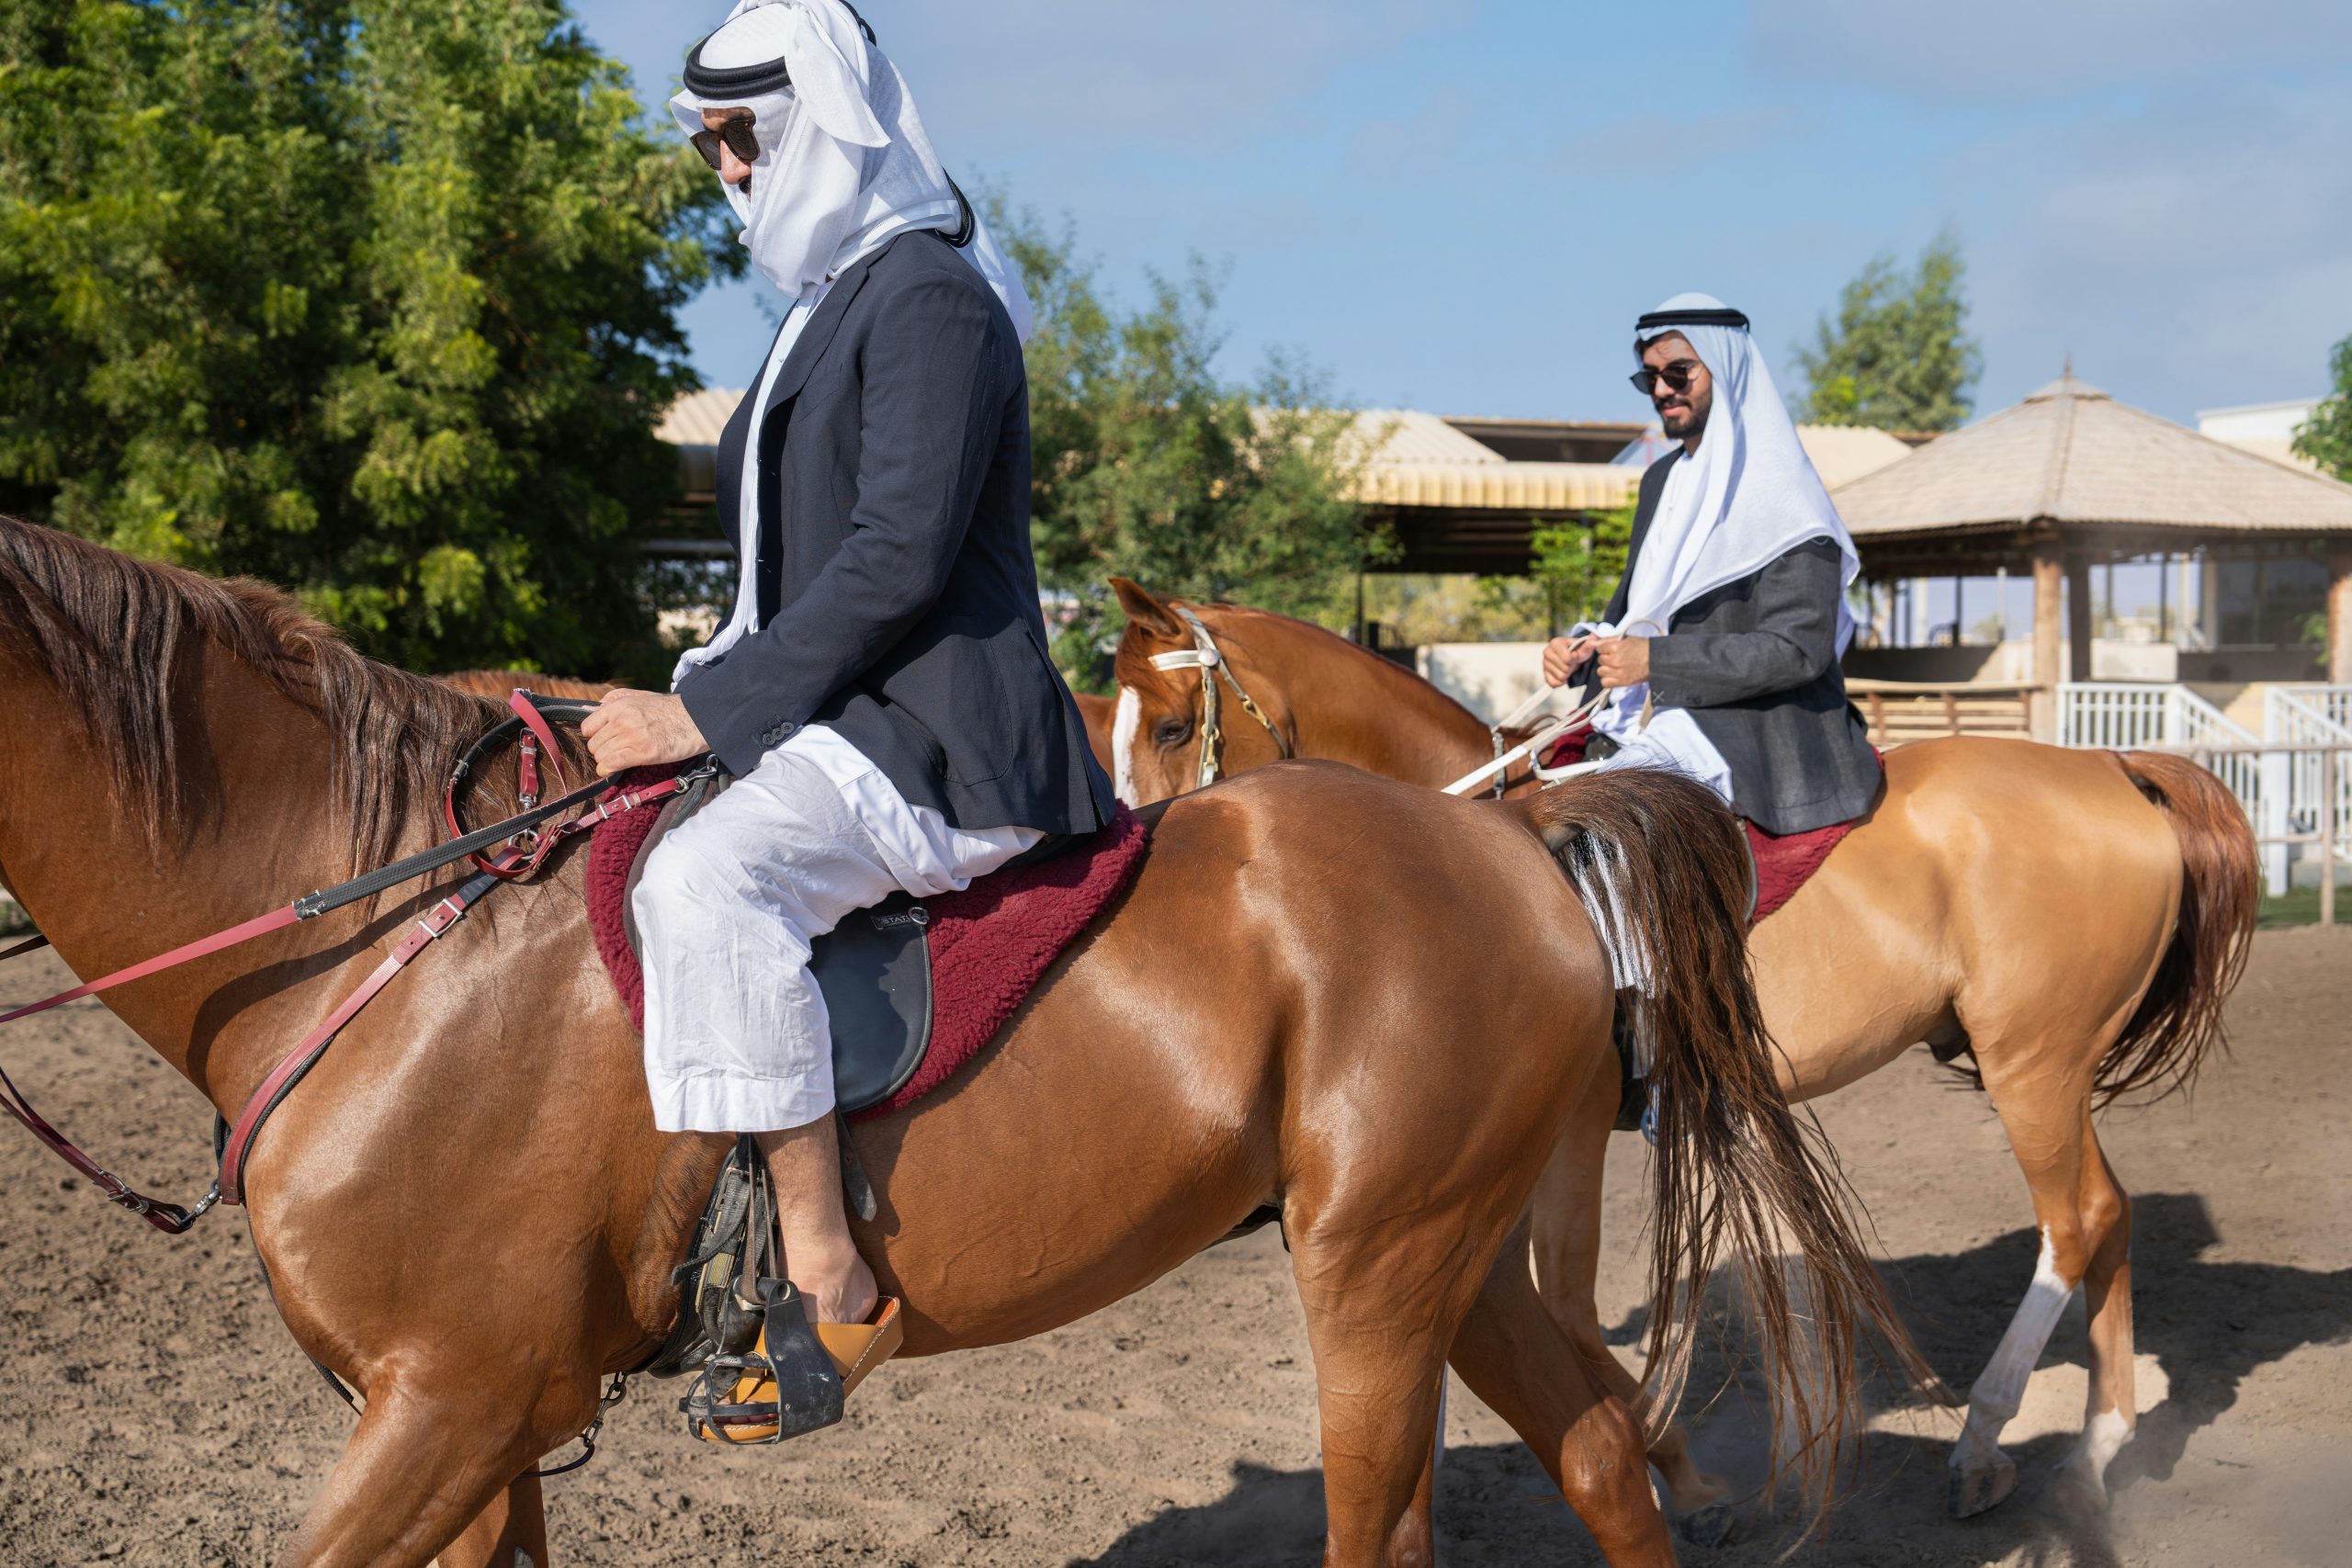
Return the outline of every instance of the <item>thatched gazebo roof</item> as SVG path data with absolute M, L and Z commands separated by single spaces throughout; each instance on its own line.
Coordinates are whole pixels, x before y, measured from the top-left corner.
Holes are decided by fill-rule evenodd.
M 1981 567 L 2024 565 L 2037 543 L 2099 550 L 2183 551 L 2227 538 L 2309 539 L 2315 535 L 2352 536 L 2352 485 L 2228 445 L 2116 400 L 2067 373 L 2019 402 L 1835 489 L 1834 500 L 1868 564 L 1905 570 L 1932 558 L 1943 570 L 1962 560 Z

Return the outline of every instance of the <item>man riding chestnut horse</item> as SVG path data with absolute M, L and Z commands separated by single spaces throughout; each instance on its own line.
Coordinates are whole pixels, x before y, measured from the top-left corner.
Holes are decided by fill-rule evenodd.
M 1109 820 L 1113 793 L 1046 646 L 1028 537 L 1030 441 L 1023 345 L 1031 312 L 1018 280 L 934 153 L 906 84 L 846 5 L 748 0 L 690 55 L 673 111 L 723 183 L 754 265 L 793 302 L 718 448 L 718 513 L 741 562 L 733 613 L 710 643 L 680 660 L 670 695 L 614 690 L 582 728 L 604 773 L 717 753 L 737 782 L 655 848 L 633 899 L 644 944 L 646 1070 L 660 1130 L 757 1134 L 777 1195 L 786 1271 L 814 1322 L 861 1322 L 876 1307 L 875 1278 L 852 1242 L 842 1207 L 827 1007 L 809 973 L 812 940 L 899 889 L 926 897 L 963 888 L 1050 835 L 1089 832 Z
M 1634 386 L 1651 399 L 1666 434 L 1680 446 L 1644 473 L 1625 572 L 1599 622 L 1584 624 L 1544 649 L 1544 677 L 1555 687 L 1585 675 L 1607 698 L 1595 712 L 1589 760 L 1671 766 L 1709 785 L 1764 832 L 1785 836 L 1853 819 L 1868 809 L 1883 776 L 1864 725 L 1846 699 L 1839 661 L 1854 630 L 1841 594 L 1860 569 L 1854 547 L 1802 446 L 1743 314 L 1703 294 L 1680 294 L 1636 321 Z

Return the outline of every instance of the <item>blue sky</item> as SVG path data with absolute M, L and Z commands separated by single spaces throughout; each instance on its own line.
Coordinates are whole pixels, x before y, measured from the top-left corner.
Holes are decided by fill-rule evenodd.
M 1795 380 L 1790 351 L 1873 252 L 1910 256 L 1947 225 L 1962 242 L 1985 365 L 1978 408 L 1990 412 L 2053 377 L 2070 351 L 2078 375 L 2125 400 L 2185 422 L 2199 409 L 2322 392 L 2328 344 L 2352 333 L 2352 10 L 2337 0 L 1977 0 L 1957 8 L 1846 0 L 1602 7 L 1549 0 L 1196 0 L 1182 6 L 1094 0 L 872 0 L 863 8 L 905 73 L 951 171 L 989 177 L 1050 219 L 1067 218 L 1116 293 L 1137 299 L 1147 268 L 1177 272 L 1194 251 L 1225 271 L 1226 370 L 1248 376 L 1276 348 L 1305 355 L 1347 400 L 1464 414 L 1606 420 L 1646 413 L 1624 381 L 1631 318 L 1671 292 L 1703 288 L 1747 310 L 1786 390 Z M 726 8 L 575 0 L 588 35 L 631 65 L 650 106 L 669 93 L 685 50 Z M 741 385 L 768 334 L 751 284 L 712 290 L 688 310 L 697 367 L 713 385 Z

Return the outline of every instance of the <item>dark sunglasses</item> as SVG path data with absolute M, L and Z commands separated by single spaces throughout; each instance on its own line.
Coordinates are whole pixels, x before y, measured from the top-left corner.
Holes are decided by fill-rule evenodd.
M 1658 368 L 1645 367 L 1629 378 L 1633 386 L 1645 397 L 1654 396 L 1656 388 L 1662 380 L 1670 390 L 1680 392 L 1688 391 L 1693 373 L 1700 367 L 1701 361 L 1683 357 Z
M 690 141 L 714 172 L 721 167 L 720 149 L 722 144 L 746 164 L 756 163 L 760 153 L 752 116 L 747 114 L 724 119 L 717 130 L 705 129 L 691 135 Z

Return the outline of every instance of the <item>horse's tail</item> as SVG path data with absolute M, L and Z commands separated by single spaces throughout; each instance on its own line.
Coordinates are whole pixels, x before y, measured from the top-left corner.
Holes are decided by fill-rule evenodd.
M 2223 1043 L 2222 1010 L 2248 959 L 2258 910 L 2259 870 L 2254 831 L 2240 804 L 2212 773 L 2182 756 L 2139 750 L 2116 756 L 2127 778 L 2164 813 L 2178 841 L 2184 877 L 2173 933 L 2144 998 L 2098 1067 L 2094 1087 L 2097 1105 L 2155 1083 L 2166 1094 L 2191 1082 L 2209 1053 Z
M 1789 1461 L 1826 1513 L 1848 1439 L 1858 1430 L 1860 1330 L 1876 1327 L 1921 1386 L 1941 1390 L 1899 1322 L 1859 1238 L 1833 1153 L 1790 1109 L 1774 1071 L 1775 1047 L 1763 1024 L 1746 944 L 1752 865 L 1736 820 L 1705 788 L 1670 773 L 1629 768 L 1554 788 L 1516 804 L 1576 884 L 1617 965 L 1619 986 L 1634 987 L 1635 1036 L 1651 1052 L 1657 1122 L 1648 1405 L 1657 1419 L 1670 1411 L 1688 1375 L 1704 1284 L 1726 1241 L 1742 1274 L 1768 1370 L 1786 1396 L 1774 1402 L 1775 1453 Z M 1777 1254 L 1791 1245 L 1812 1274 L 1810 1301 L 1796 1303 Z

